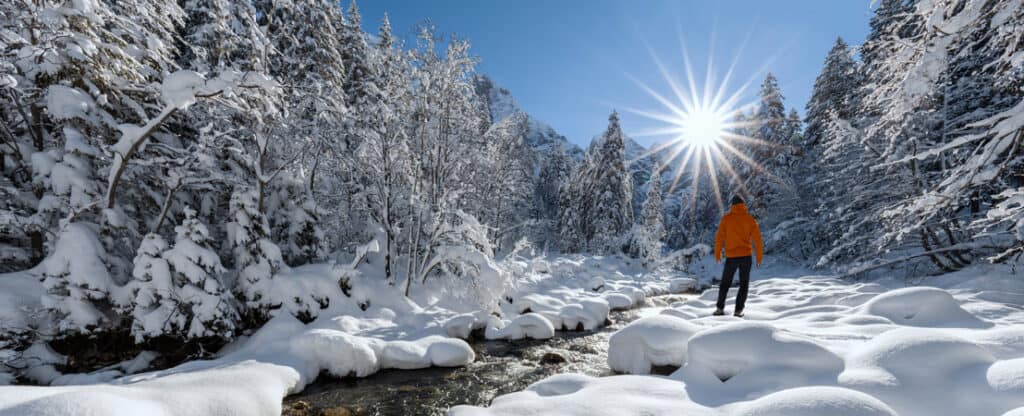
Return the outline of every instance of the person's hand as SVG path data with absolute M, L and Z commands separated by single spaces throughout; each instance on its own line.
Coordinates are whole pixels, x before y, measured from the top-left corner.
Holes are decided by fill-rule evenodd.
M 759 268 L 761 267 L 762 260 L 760 259 L 759 258 L 756 262 L 756 267 Z
M 720 264 L 721 262 L 721 256 L 717 256 L 715 257 L 716 261 L 716 264 Z

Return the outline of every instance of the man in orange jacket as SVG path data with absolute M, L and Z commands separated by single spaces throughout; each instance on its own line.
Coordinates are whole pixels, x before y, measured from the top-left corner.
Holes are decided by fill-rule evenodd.
M 756 263 L 759 268 L 764 257 L 762 238 L 757 221 L 749 214 L 743 199 L 739 195 L 732 198 L 730 211 L 722 218 L 716 234 L 715 253 L 716 262 L 721 264 L 723 247 L 725 251 L 726 259 L 718 295 L 715 316 L 724 315 L 724 308 L 728 292 L 731 286 L 735 272 L 739 270 L 740 284 L 733 316 L 742 317 L 749 286 L 749 281 L 752 262 L 752 243 L 756 248 L 757 255 Z

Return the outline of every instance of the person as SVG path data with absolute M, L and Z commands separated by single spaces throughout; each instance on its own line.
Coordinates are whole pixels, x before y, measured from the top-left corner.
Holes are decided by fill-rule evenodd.
M 734 316 L 743 317 L 745 304 L 748 292 L 753 253 L 752 246 L 756 247 L 756 263 L 759 268 L 764 258 L 762 238 L 757 221 L 749 214 L 744 200 L 738 195 L 732 198 L 730 211 L 721 219 L 715 238 L 715 255 L 716 263 L 721 263 L 723 247 L 726 258 L 717 299 L 717 307 L 713 315 L 718 316 L 724 315 L 724 309 L 729 290 L 732 285 L 735 272 L 739 270 L 739 288 L 735 303 Z

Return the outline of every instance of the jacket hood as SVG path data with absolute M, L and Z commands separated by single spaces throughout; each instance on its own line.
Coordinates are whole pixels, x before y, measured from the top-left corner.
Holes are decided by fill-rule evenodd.
M 746 204 L 742 203 L 738 204 L 736 204 L 732 205 L 729 212 L 732 213 L 748 213 L 748 210 Z

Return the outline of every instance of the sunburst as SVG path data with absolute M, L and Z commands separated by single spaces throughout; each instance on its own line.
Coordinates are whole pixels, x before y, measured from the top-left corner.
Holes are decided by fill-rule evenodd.
M 681 42 L 686 85 L 681 84 L 653 51 L 648 48 L 652 59 L 672 94 L 667 96 L 635 78 L 630 77 L 636 84 L 660 104 L 661 108 L 650 110 L 625 107 L 625 110 L 660 122 L 664 125 L 634 134 L 638 136 L 666 138 L 643 153 L 638 160 L 659 152 L 664 155 L 662 169 L 668 169 L 678 164 L 668 190 L 672 193 L 687 172 L 692 174 L 691 203 L 695 204 L 702 175 L 707 174 L 719 208 L 723 210 L 724 204 L 719 185 L 719 173 L 726 175 L 736 189 L 731 190 L 747 197 L 746 180 L 738 172 L 734 163 L 740 163 L 773 180 L 778 179 L 744 151 L 750 147 L 763 146 L 770 147 L 774 145 L 743 133 L 756 125 L 746 121 L 738 121 L 736 116 L 755 107 L 758 101 L 743 102 L 749 88 L 764 68 L 760 69 L 737 88 L 730 92 L 730 86 L 742 49 L 736 54 L 722 78 L 717 80 L 713 61 L 709 53 L 703 85 L 700 89 L 685 44 Z

